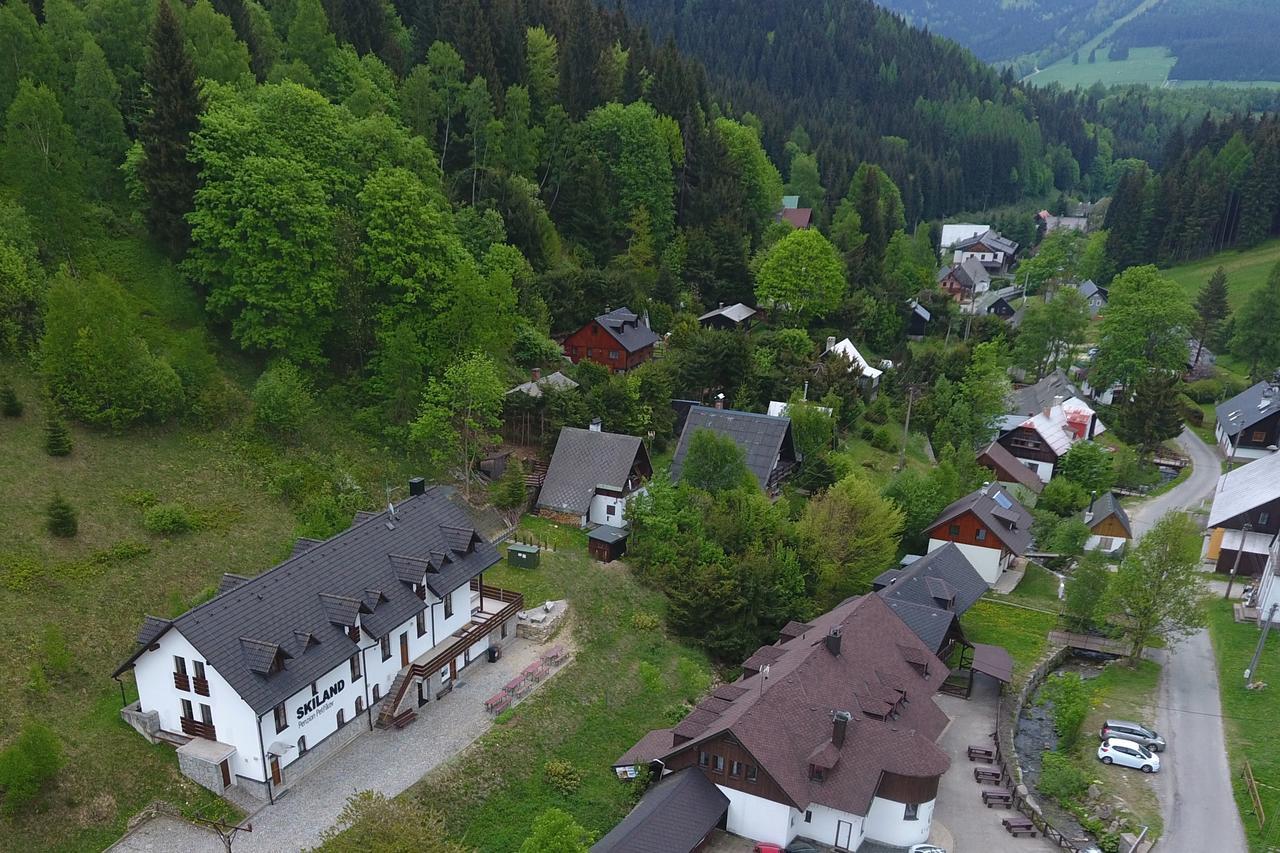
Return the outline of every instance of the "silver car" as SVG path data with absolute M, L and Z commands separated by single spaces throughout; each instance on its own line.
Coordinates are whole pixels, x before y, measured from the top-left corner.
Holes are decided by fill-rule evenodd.
M 1136 722 L 1123 720 L 1107 720 L 1101 729 L 1099 735 L 1101 740 L 1116 737 L 1134 742 L 1149 749 L 1154 752 L 1162 752 L 1166 747 L 1166 740 L 1153 730 Z

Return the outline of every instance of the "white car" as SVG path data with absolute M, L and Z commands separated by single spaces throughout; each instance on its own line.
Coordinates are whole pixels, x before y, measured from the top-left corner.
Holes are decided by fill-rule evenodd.
M 908 853 L 947 853 L 946 849 L 932 844 L 925 843 L 923 844 L 916 844 L 909 848 Z
M 1098 749 L 1097 756 L 1105 764 L 1114 764 L 1139 769 L 1148 774 L 1160 770 L 1160 757 L 1135 742 L 1120 738 L 1109 738 L 1102 741 Z

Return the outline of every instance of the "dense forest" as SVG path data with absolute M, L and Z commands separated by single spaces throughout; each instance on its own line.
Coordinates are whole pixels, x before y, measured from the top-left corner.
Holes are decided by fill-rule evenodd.
M 1114 36 L 1114 43 L 1122 48 L 1167 46 L 1177 58 L 1169 78 L 1177 80 L 1265 81 L 1280 80 L 1280 59 L 1272 51 L 1259 49 L 1259 34 L 1274 33 L 1280 28 L 1280 7 L 1270 0 L 1165 0 L 1120 28 Z

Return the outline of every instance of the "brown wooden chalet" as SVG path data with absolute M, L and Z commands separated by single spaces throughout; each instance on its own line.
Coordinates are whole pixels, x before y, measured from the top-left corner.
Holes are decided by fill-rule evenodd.
M 1015 557 L 1024 555 L 1031 546 L 1032 516 L 1000 483 L 992 483 L 959 499 L 944 509 L 923 534 L 929 538 L 931 552 L 947 542 L 956 542 L 976 570 L 990 585 L 994 583 Z
M 585 359 L 605 365 L 613 372 L 624 372 L 640 365 L 652 357 L 654 346 L 660 337 L 648 326 L 647 318 L 642 318 L 624 307 L 596 317 L 564 340 L 563 347 L 564 353 L 575 364 Z

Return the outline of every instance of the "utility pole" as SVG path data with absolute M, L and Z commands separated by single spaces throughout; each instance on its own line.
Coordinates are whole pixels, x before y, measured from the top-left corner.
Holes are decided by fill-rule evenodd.
M 905 469 L 905 463 L 907 448 L 909 441 L 909 432 L 912 407 L 918 388 L 915 384 L 908 386 L 908 405 L 905 418 L 904 427 L 904 434 L 898 469 L 900 471 Z
M 1224 600 L 1229 599 L 1236 576 L 1239 564 L 1244 548 L 1247 536 L 1252 529 L 1252 524 L 1247 522 L 1242 526 L 1241 537 L 1230 572 L 1228 586 L 1224 595 Z
M 1262 630 L 1260 638 L 1251 661 L 1249 668 L 1245 670 L 1244 675 L 1246 685 L 1256 680 L 1256 669 L 1267 638 L 1267 636 L 1278 608 L 1280 608 L 1280 604 L 1272 604 L 1269 610 L 1264 624 Z

